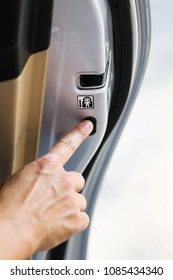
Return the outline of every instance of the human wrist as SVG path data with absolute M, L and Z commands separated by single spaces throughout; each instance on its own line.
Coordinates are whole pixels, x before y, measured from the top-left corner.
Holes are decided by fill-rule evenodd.
M 7 219 L 0 217 L 0 226 L 1 230 L 0 237 L 0 246 L 1 250 L 0 259 L 29 259 L 32 254 L 34 253 L 35 249 L 35 242 L 34 227 L 33 223 L 27 215 L 24 219 L 19 219 L 16 217 L 12 217 Z

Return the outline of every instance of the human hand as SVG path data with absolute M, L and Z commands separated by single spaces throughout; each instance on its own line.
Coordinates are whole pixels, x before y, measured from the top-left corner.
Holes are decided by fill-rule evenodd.
M 0 193 L 0 223 L 1 229 L 0 236 L 1 252 L 0 259 L 23 259 L 27 258 L 34 253 L 38 251 L 49 249 L 63 242 L 75 234 L 85 229 L 88 225 L 89 221 L 89 217 L 84 211 L 86 207 L 86 200 L 83 195 L 79 193 L 82 189 L 84 185 L 84 179 L 81 174 L 74 172 L 66 172 L 63 167 L 78 147 L 92 131 L 94 125 L 89 121 L 85 120 L 77 126 L 61 140 L 57 144 L 50 152 L 27 165 L 7 180 L 4 185 Z

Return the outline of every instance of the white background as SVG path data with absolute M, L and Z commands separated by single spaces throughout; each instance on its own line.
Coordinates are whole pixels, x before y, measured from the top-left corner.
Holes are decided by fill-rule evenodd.
M 151 0 L 152 26 L 152 41 L 149 61 L 147 71 L 140 91 L 136 102 L 116 150 L 111 161 L 104 180 L 94 214 L 89 242 L 88 259 L 173 259 L 173 0 Z

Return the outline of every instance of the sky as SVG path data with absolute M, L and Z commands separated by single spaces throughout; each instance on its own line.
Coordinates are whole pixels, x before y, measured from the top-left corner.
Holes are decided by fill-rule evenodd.
M 113 155 L 104 179 L 94 213 L 94 217 L 91 224 L 89 243 L 87 258 L 90 259 L 173 259 L 173 150 L 173 0 L 151 0 L 152 32 L 152 37 L 150 55 L 146 73 L 136 101 L 130 116 L 117 147 Z

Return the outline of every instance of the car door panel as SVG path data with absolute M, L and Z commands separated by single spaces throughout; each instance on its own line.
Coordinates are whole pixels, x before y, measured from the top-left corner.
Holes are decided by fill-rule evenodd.
M 9 176 L 19 169 L 25 164 L 35 159 L 37 155 L 43 105 L 46 69 L 47 67 L 47 55 L 49 44 L 53 1 L 27 0 L 13 0 L 12 2 L 7 0 L 0 3 L 0 59 L 1 63 L 0 72 L 0 153 L 0 184 Z
M 112 90 L 113 70 L 112 31 L 110 11 L 106 1 L 102 0 L 98 1 L 88 0 L 84 3 L 79 0 L 67 1 L 69 0 L 59 0 L 54 1 L 53 18 L 50 48 L 48 62 L 48 72 L 46 84 L 46 90 L 40 144 L 39 155 L 46 153 L 65 134 L 74 126 L 79 122 L 88 117 L 94 118 L 96 123 L 95 133 L 91 136 L 83 143 L 65 166 L 66 170 L 73 170 L 83 172 L 89 162 L 99 146 L 106 130 L 110 99 L 110 95 Z
M 65 166 L 65 170 L 73 170 L 81 172 L 86 180 L 86 184 L 83 193 L 88 200 L 87 212 L 91 219 L 103 175 L 107 166 L 135 100 L 145 71 L 149 52 L 151 29 L 149 0 L 62 0 L 12 0 L 3 0 L 0 5 L 0 60 L 2 66 L 0 70 L 0 174 L 0 183 L 27 163 L 44 154 L 76 124 L 86 118 L 90 118 L 95 124 L 94 133 L 85 140 Z M 68 241 L 49 251 L 36 254 L 33 258 L 38 259 L 86 259 L 89 228 L 83 233 L 79 234 Z

